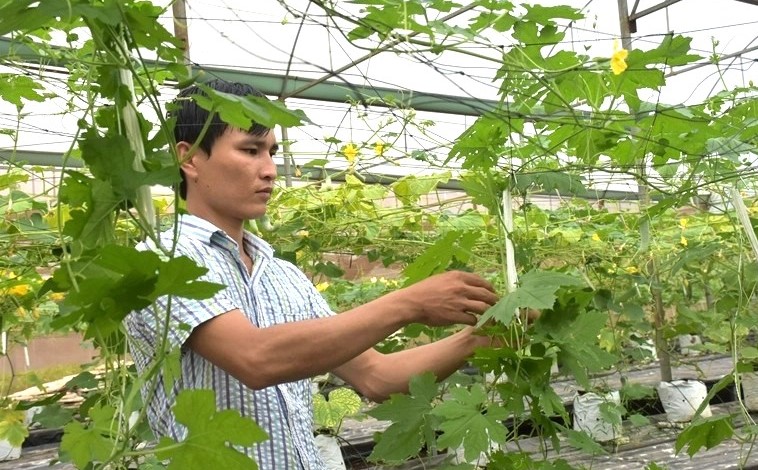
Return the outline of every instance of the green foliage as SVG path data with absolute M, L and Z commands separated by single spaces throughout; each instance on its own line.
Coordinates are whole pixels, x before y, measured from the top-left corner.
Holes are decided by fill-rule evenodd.
M 62 460 L 72 462 L 79 468 L 84 468 L 90 464 L 106 462 L 114 450 L 115 431 L 112 425 L 116 411 L 113 407 L 102 404 L 90 409 L 88 414 L 89 422 L 72 421 L 64 427 L 64 434 L 61 442 L 60 451 Z
M 523 452 L 507 452 L 499 451 L 492 454 L 487 469 L 498 469 L 529 470 L 572 470 L 576 469 L 563 459 L 557 459 L 553 461 L 535 461 L 530 454 Z
M 177 420 L 187 428 L 187 437 L 179 443 L 168 437 L 161 438 L 156 449 L 156 456 L 160 459 L 171 459 L 168 469 L 201 469 L 215 467 L 234 469 L 259 468 L 251 458 L 231 447 L 227 443 L 239 446 L 249 446 L 269 438 L 251 419 L 242 418 L 236 410 L 216 410 L 215 394 L 209 390 L 185 390 L 179 394 L 173 410 Z
M 582 285 L 583 281 L 562 273 L 546 271 L 532 271 L 523 276 L 517 289 L 507 294 L 495 305 L 490 308 L 480 319 L 479 326 L 493 318 L 504 324 L 509 324 L 518 308 L 551 309 L 556 299 L 556 293 L 560 287 Z
M 34 421 L 40 424 L 43 428 L 50 429 L 55 429 L 63 427 L 72 421 L 73 415 L 73 411 L 69 409 L 63 408 L 58 402 L 45 407 L 34 416 Z
M 316 393 L 313 398 L 314 418 L 314 422 L 317 427 L 338 433 L 343 420 L 347 417 L 354 415 L 360 411 L 362 402 L 360 397 L 357 393 L 350 389 L 345 387 L 340 387 L 329 392 L 328 399 L 321 393 Z
M 78 324 L 86 324 L 85 337 L 101 340 L 120 333 L 120 323 L 130 311 L 146 307 L 160 297 L 170 295 L 199 299 L 210 297 L 224 287 L 210 282 L 196 280 L 208 270 L 198 266 L 186 257 L 163 259 L 156 253 L 118 245 L 110 245 L 102 247 L 95 259 L 84 259 L 56 272 L 47 286 L 54 291 L 71 290 L 61 305 L 63 309 L 62 314 L 52 322 L 57 327 Z
M 430 444 L 434 442 L 433 433 L 435 421 L 431 413 L 434 401 L 439 393 L 435 378 L 431 372 L 411 379 L 408 395 L 394 394 L 386 401 L 366 413 L 379 420 L 391 420 L 392 424 L 384 431 L 373 449 L 369 459 L 375 461 L 399 462 L 418 455 L 424 443 Z
M 468 232 L 450 231 L 436 242 L 404 269 L 403 273 L 406 277 L 406 285 L 412 284 L 435 274 L 446 271 L 454 261 L 465 264 L 470 256 L 473 245 L 480 235 L 480 232 Z
M 723 441 L 732 437 L 734 433 L 734 429 L 731 416 L 717 416 L 695 421 L 689 425 L 677 438 L 675 446 L 675 450 L 677 453 L 687 446 L 687 452 L 690 457 L 694 456 L 701 448 L 710 449 L 716 446 Z
M 193 95 L 192 99 L 201 107 L 209 111 L 216 112 L 224 122 L 241 129 L 250 129 L 254 123 L 270 128 L 280 125 L 287 127 L 297 126 L 310 122 L 303 112 L 299 110 L 289 110 L 280 101 L 271 101 L 262 97 L 248 96 L 244 97 L 217 91 L 207 86 L 199 84 L 199 88 L 207 95 Z
M 7 440 L 10 445 L 18 447 L 22 444 L 25 439 L 29 434 L 29 431 L 25 422 L 25 412 L 23 411 L 7 409 L 0 409 L 0 439 Z
M 481 453 L 489 451 L 491 446 L 506 443 L 506 430 L 501 421 L 508 417 L 507 411 L 502 407 L 490 401 L 484 388 L 479 384 L 474 384 L 470 389 L 454 388 L 450 391 L 450 398 L 436 406 L 432 412 L 433 415 L 443 418 L 440 425 L 441 435 L 436 442 L 440 448 L 456 448 L 463 445 L 465 460 L 470 461 L 475 460 Z
M 19 109 L 23 107 L 26 101 L 43 102 L 46 98 L 45 94 L 39 92 L 45 89 L 38 83 L 28 76 L 4 73 L 0 75 L 0 98 L 5 101 L 14 105 Z

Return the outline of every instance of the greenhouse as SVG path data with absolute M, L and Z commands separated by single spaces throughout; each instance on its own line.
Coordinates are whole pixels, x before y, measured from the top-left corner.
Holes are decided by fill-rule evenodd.
M 549 0 L 527 3 L 504 0 L 283 0 L 191 2 L 187 0 L 3 0 L 0 11 L 0 469 L 535 469 L 758 469 L 758 255 L 758 89 L 756 85 L 758 0 Z

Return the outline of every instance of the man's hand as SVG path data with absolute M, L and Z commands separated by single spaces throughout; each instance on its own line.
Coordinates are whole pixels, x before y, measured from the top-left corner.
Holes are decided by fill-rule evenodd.
M 479 316 L 499 300 L 490 283 L 476 274 L 459 271 L 452 271 L 433 276 L 427 279 L 396 292 L 414 307 L 412 322 L 423 323 L 430 326 L 446 326 L 456 324 L 475 325 Z

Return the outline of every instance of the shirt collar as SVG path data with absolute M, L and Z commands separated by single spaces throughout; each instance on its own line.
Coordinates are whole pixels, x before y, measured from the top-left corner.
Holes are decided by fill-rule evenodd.
M 184 214 L 180 216 L 178 225 L 181 236 L 186 236 L 210 245 L 213 237 L 222 237 L 236 246 L 236 244 L 225 232 L 208 221 L 199 217 L 189 214 Z M 243 242 L 248 249 L 252 248 L 253 252 L 267 258 L 272 258 L 274 253 L 273 247 L 261 238 L 248 231 L 243 231 Z

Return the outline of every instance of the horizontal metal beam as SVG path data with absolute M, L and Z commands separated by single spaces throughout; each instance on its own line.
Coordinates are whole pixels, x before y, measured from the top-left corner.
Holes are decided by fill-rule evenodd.
M 629 15 L 629 21 L 633 22 L 643 17 L 658 11 L 666 8 L 681 1 L 682 0 L 665 0 L 665 1 L 646 9 L 639 12 L 633 10 Z M 635 10 L 637 5 L 635 3 Z
M 57 152 L 31 151 L 21 150 L 14 151 L 6 149 L 0 149 L 0 165 L 13 166 L 31 165 L 36 166 L 49 167 L 84 168 L 84 163 L 81 159 L 75 158 L 70 158 L 64 161 L 64 154 Z
M 227 68 L 204 66 L 193 63 L 193 70 L 201 77 L 214 77 L 226 80 L 251 84 L 269 96 L 285 96 L 292 98 L 342 103 L 355 102 L 373 106 L 410 108 L 420 111 L 472 116 L 478 116 L 498 108 L 499 102 L 495 100 L 487 100 L 475 98 L 423 92 L 415 90 L 368 86 L 352 84 L 346 81 L 324 81 L 308 87 L 314 80 L 300 77 L 279 75 Z M 32 64 L 37 68 L 41 65 L 48 67 L 64 67 L 66 63 L 41 56 L 25 45 L 13 42 L 6 38 L 0 38 L 0 62 L 18 62 Z M 145 59 L 145 67 L 163 67 L 168 64 Z M 299 89 L 303 91 L 291 94 Z
M 29 165 L 60 168 L 64 166 L 63 154 L 54 152 L 30 151 L 23 150 L 14 152 L 7 149 L 0 149 L 0 166 L 11 166 Z M 589 189 L 572 195 L 572 196 L 590 200 L 616 200 L 637 201 L 637 193 L 617 190 L 597 190 Z M 315 182 L 325 180 L 327 175 L 335 182 L 345 182 L 345 172 L 341 170 L 309 167 L 301 167 L 301 181 L 311 181 Z M 374 173 L 356 174 L 364 183 L 388 185 L 400 180 L 401 176 Z M 437 189 L 463 191 L 460 180 L 452 179 L 446 183 L 439 183 Z M 84 166 L 82 160 L 75 158 L 69 158 L 65 163 L 66 168 L 80 168 Z M 533 195 L 546 196 L 555 196 L 555 194 L 537 192 Z M 280 174 L 283 174 L 284 166 L 280 164 L 276 166 Z

